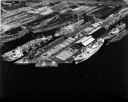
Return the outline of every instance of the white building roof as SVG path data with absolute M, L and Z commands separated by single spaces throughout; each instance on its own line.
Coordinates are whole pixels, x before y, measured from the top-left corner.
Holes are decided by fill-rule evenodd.
M 86 36 L 82 38 L 75 43 L 80 43 L 81 42 L 82 43 L 89 39 L 90 38 L 92 37 L 90 36 Z
M 91 38 L 81 44 L 84 44 L 82 45 L 86 46 L 95 40 L 95 39 L 91 37 Z

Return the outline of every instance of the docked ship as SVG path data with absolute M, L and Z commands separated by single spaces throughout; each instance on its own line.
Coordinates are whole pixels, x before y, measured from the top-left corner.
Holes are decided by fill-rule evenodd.
M 57 32 L 55 34 L 56 37 L 63 35 L 66 35 L 72 32 L 73 32 L 81 26 L 84 22 L 84 20 L 81 20 L 77 22 L 76 23 L 70 24 L 67 26 L 63 27 Z
M 74 18 L 70 18 L 68 21 L 67 18 L 65 22 L 63 19 L 64 18 L 62 18 L 58 15 L 56 15 L 53 19 L 48 22 L 47 21 L 47 25 L 39 25 L 41 26 L 37 29 L 35 29 L 31 32 L 36 33 L 38 33 L 50 30 L 55 29 L 59 27 L 65 26 L 69 24 L 73 19 Z
M 50 39 L 51 41 L 52 36 L 47 36 L 49 37 L 44 37 L 32 40 L 20 46 L 19 46 L 16 48 L 8 52 L 3 54 L 2 56 L 4 60 L 9 61 L 14 61 L 26 55 L 35 50 L 39 47 L 43 45 L 41 44 L 43 44 L 49 41 Z
M 87 47 L 83 47 L 82 51 L 81 49 L 82 52 L 78 55 L 74 57 L 74 60 L 76 64 L 77 64 L 86 60 L 92 56 L 94 54 L 100 49 L 104 42 L 104 39 L 99 39 L 93 43 L 89 44 Z
M 116 27 L 115 27 L 111 30 L 110 31 L 107 35 L 107 36 L 104 37 L 104 39 L 110 39 L 116 36 L 118 36 L 119 33 L 124 29 L 125 29 L 126 25 L 125 23 L 119 23 L 121 24 L 117 24 Z
M 36 9 L 31 9 L 26 12 L 29 13 L 34 13 L 42 15 L 47 15 L 53 13 L 53 11 L 50 7 L 46 6 Z
M 45 26 L 47 26 L 48 23 L 55 19 L 57 19 L 57 16 L 56 15 L 54 16 L 42 21 L 34 23 L 27 28 L 30 28 L 31 29 L 33 33 L 39 32 L 40 30 L 39 29 Z
M 112 38 L 110 41 L 111 42 L 113 42 L 118 41 L 122 39 L 128 34 L 128 30 L 125 29 L 123 30 L 119 33 L 118 34 L 117 36 Z
M 1 34 L 1 43 L 4 43 L 15 40 L 22 37 L 28 33 L 29 33 L 29 32 L 28 28 L 27 30 L 25 26 L 20 26 L 22 27 L 18 27 L 10 30 L 11 31 L 6 31 L 5 33 Z
M 25 56 L 22 58 L 15 61 L 14 63 L 19 65 L 20 64 L 24 64 L 22 65 L 26 64 L 29 64 L 36 63 L 36 62 L 32 60 L 31 56 L 34 56 L 32 54 L 35 52 L 32 52 L 30 53 L 26 56 Z
M 38 33 L 50 30 L 63 27 L 68 26 L 70 24 L 76 23 L 77 22 L 82 19 L 83 19 L 82 16 L 78 15 L 80 14 L 66 13 L 68 14 L 62 14 L 56 15 L 56 17 L 54 19 L 50 20 L 51 21 L 46 24 L 48 25 L 42 26 L 40 28 L 33 30 L 33 33 Z M 88 16 L 86 20 L 88 21 L 93 20 L 89 17 Z
M 67 9 L 63 9 L 57 12 L 61 13 L 59 14 L 65 14 L 63 13 L 71 12 L 71 8 L 65 8 Z

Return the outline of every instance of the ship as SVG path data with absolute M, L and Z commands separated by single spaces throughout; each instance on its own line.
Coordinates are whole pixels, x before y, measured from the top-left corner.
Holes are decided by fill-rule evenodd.
M 70 24 L 72 24 L 78 22 L 78 21 L 83 19 L 84 16 L 82 14 L 76 13 L 70 13 L 72 12 L 68 13 L 56 15 L 56 17 L 49 22 L 46 24 L 48 25 L 42 26 L 40 28 L 33 30 L 33 33 L 38 33 L 51 30 L 53 29 L 60 28 L 67 26 Z M 89 16 L 86 15 L 86 19 L 84 19 L 84 22 L 88 22 L 92 20 L 93 18 Z
M 49 20 L 51 21 L 46 24 L 48 25 L 41 26 L 37 29 L 35 29 L 34 28 L 33 33 L 37 33 L 46 31 L 58 28 L 59 27 L 65 26 L 69 24 L 69 23 L 74 21 L 75 19 L 74 20 L 73 15 L 69 14 L 66 15 L 66 14 L 62 15 L 56 15 L 55 18 L 51 19 L 53 20 Z
M 73 32 L 77 29 L 79 29 L 79 28 L 84 22 L 84 20 L 81 20 L 77 22 L 76 23 L 70 24 L 67 26 L 63 27 L 57 32 L 55 34 L 56 37 L 69 34 L 69 33 Z
M 81 53 L 78 55 L 74 57 L 74 60 L 76 64 L 80 63 L 88 59 L 93 55 L 100 49 L 104 42 L 104 39 L 96 39 L 98 40 L 94 43 L 89 44 L 88 46 L 83 48 Z
M 27 13 L 34 13 L 42 15 L 47 15 L 53 13 L 53 11 L 50 7 L 46 6 L 36 9 L 33 8 L 27 11 Z
M 1 43 L 4 43 L 15 40 L 24 36 L 25 35 L 29 33 L 29 32 L 28 28 L 27 30 L 25 26 L 21 26 L 21 27 L 14 28 L 9 30 L 10 31 L 6 31 L 6 32 L 1 34 Z
M 2 34 L 5 33 L 6 35 L 6 32 L 10 32 L 14 30 L 12 29 L 16 29 L 19 28 L 21 26 L 27 26 L 25 25 L 37 19 L 37 16 L 32 15 L 34 16 L 28 15 L 23 16 L 19 17 L 16 17 L 19 15 L 15 16 L 14 16 L 10 18 L 4 19 L 2 19 L 1 24 L 2 22 L 1 26 L 2 30 L 1 32 Z M 13 33 L 16 35 L 18 34 Z M 18 33 L 18 30 L 17 31 Z
M 115 27 L 111 30 L 109 31 L 111 32 L 108 32 L 107 36 L 104 37 L 104 39 L 110 39 L 116 36 L 118 36 L 119 32 L 120 33 L 124 28 L 125 30 L 126 24 L 121 22 L 121 23 L 116 25 L 116 27 Z
M 20 46 L 19 46 L 16 48 L 10 51 L 3 54 L 2 56 L 4 60 L 9 61 L 14 61 L 28 54 L 34 50 L 35 50 L 43 44 L 47 42 L 52 39 L 52 36 L 47 36 L 49 37 L 44 37 L 35 39 L 28 42 Z
M 109 42 L 113 42 L 118 41 L 122 39 L 128 34 L 128 30 L 125 29 L 123 30 L 119 33 L 118 34 L 118 35 L 112 38 Z
M 44 26 L 45 26 L 50 22 L 55 19 L 57 19 L 57 18 L 56 14 L 55 16 L 49 18 L 45 20 L 38 22 L 36 22 L 36 23 L 29 26 L 28 28 L 30 28 L 33 33 L 37 33 L 35 32 L 38 31 L 38 29 L 39 29 Z
M 64 14 L 68 12 L 71 12 L 71 8 L 65 8 L 67 9 L 63 9 L 57 12 L 61 13 L 59 14 Z

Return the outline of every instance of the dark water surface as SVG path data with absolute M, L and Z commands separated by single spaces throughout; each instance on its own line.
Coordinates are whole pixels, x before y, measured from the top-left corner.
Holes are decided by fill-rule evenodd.
M 102 48 L 95 54 L 89 59 L 86 61 L 77 65 L 72 64 L 66 65 L 61 65 L 57 68 L 35 68 L 34 65 L 15 65 L 12 63 L 1 61 L 1 69 L 2 81 L 1 79 L 2 87 L 2 96 L 4 97 L 8 97 L 33 98 L 59 98 L 57 97 L 64 98 L 76 98 L 80 97 L 91 98 L 121 98 L 127 96 L 128 96 L 128 80 L 127 82 L 128 74 L 128 47 L 127 45 L 128 41 L 128 37 L 125 37 L 125 38 L 117 42 L 112 43 L 106 46 L 106 45 L 102 46 Z M 23 37 L 14 41 L 4 44 L 1 49 L 1 53 L 7 52 L 8 51 L 18 46 L 23 44 L 28 41 L 35 38 L 38 35 L 39 37 L 40 33 L 32 37 L 32 34 L 28 34 Z M 44 33 L 47 35 L 51 34 L 50 32 L 46 32 L 48 33 Z
M 128 85 L 127 81 L 128 63 L 127 65 L 128 57 L 128 51 L 127 44 L 128 38 L 124 38 L 124 39 L 118 42 L 113 43 L 107 46 L 103 46 L 99 51 L 99 52 L 92 56 L 91 58 L 84 62 L 80 64 L 76 65 L 62 65 L 58 68 L 35 68 L 34 65 L 14 65 L 13 63 L 9 63 L 2 61 L 2 71 L 1 69 L 2 77 L 2 93 L 3 97 L 11 97 L 32 98 L 47 98 L 51 97 L 52 99 L 54 97 L 58 98 L 58 96 L 62 98 L 68 97 L 69 98 L 76 96 L 75 98 L 80 97 L 92 98 L 90 97 L 98 98 L 102 98 L 107 97 L 118 98 L 126 96 L 126 90 Z

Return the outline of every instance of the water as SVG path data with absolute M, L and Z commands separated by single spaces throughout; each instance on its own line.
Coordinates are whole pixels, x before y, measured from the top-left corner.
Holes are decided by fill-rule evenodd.
M 128 37 L 126 37 L 120 41 L 112 43 L 106 46 L 106 45 L 102 46 L 100 50 L 89 59 L 77 65 L 71 64 L 65 65 L 61 65 L 57 68 L 35 68 L 34 65 L 15 65 L 12 63 L 6 62 L 2 60 L 1 62 L 2 86 L 2 95 L 5 97 L 19 97 L 24 98 L 28 97 L 32 99 L 37 97 L 44 98 L 54 98 L 52 97 L 58 98 L 58 96 L 62 98 L 80 97 L 89 98 L 93 97 L 96 98 L 104 98 L 102 97 L 108 98 L 112 97 L 113 98 L 118 98 L 126 96 L 128 94 L 126 91 L 128 84 L 127 78 L 128 76 L 127 71 L 128 73 L 128 63 L 127 65 L 128 57 L 128 50 L 127 45 Z M 5 44 L 2 48 L 2 53 L 3 53 L 24 43 L 33 38 L 31 35 L 27 35 L 22 38 Z
M 85 97 L 95 97 L 100 98 L 103 96 L 117 96 L 122 97 L 127 93 L 125 92 L 127 83 L 126 79 L 127 75 L 126 71 L 128 71 L 125 61 L 126 63 L 128 57 L 126 57 L 127 55 L 128 50 L 126 44 L 126 43 L 128 39 L 126 36 L 124 39 L 118 42 L 113 43 L 107 46 L 104 45 L 98 52 L 89 59 L 86 61 L 80 64 L 76 65 L 73 64 L 69 65 L 60 65 L 59 68 L 35 68 L 34 65 L 14 65 L 13 63 L 9 63 L 2 61 L 2 82 L 3 96 L 14 97 L 25 97 L 34 98 L 39 97 L 43 98 L 54 97 L 60 96 L 61 98 L 66 97 L 82 96 Z

